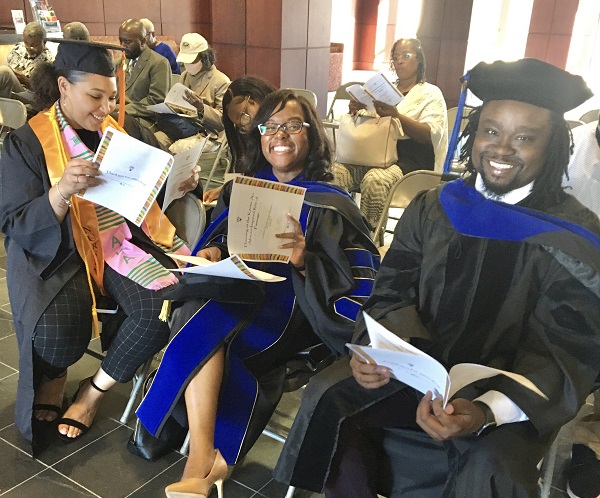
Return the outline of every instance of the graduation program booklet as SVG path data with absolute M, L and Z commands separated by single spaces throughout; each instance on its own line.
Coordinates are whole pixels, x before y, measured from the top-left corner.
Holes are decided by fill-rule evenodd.
M 441 395 L 444 406 L 453 395 L 468 384 L 501 374 L 510 378 L 544 398 L 549 399 L 539 388 L 528 379 L 522 375 L 482 365 L 469 363 L 458 364 L 452 367 L 449 372 L 435 359 L 395 335 L 364 312 L 363 313 L 371 344 L 367 346 L 352 344 L 345 344 L 348 348 L 367 362 L 387 367 L 391 370 L 392 377 L 423 393 L 431 391 L 435 398 Z
M 102 180 L 101 184 L 85 190 L 76 195 L 82 198 L 107 208 L 121 215 L 135 224 L 140 226 L 171 170 L 173 163 L 173 156 L 166 152 L 142 142 L 111 127 L 107 127 L 92 162 L 96 164 L 102 173 L 98 178 Z
M 175 155 L 172 168 L 165 185 L 165 191 L 162 209 L 163 214 L 171 203 L 175 200 L 184 196 L 185 192 L 179 189 L 181 183 L 187 180 L 191 177 L 201 155 L 205 144 L 209 137 L 206 137 L 192 148 L 181 152 Z
M 173 259 L 194 265 L 183 268 L 172 269 L 169 271 L 178 271 L 184 273 L 189 273 L 249 280 L 254 280 L 266 282 L 277 282 L 286 280 L 286 278 L 248 267 L 237 254 L 232 254 L 229 258 L 216 262 L 212 262 L 204 258 L 196 256 L 188 256 L 173 254 L 169 254 Z
M 380 72 L 365 82 L 362 86 L 358 84 L 349 86 L 346 90 L 355 100 L 367 106 L 367 110 L 374 111 L 373 101 L 380 101 L 392 106 L 396 106 L 404 99 L 403 95 L 389 79 L 384 74 Z
M 295 220 L 299 219 L 306 189 L 292 185 L 243 176 L 238 176 L 233 181 L 229 210 L 227 243 L 229 254 L 238 254 L 243 260 L 288 263 L 292 253 L 292 249 L 283 249 L 278 246 L 286 243 L 290 239 L 278 239 L 275 234 L 295 231 L 287 216 L 288 212 Z
M 184 95 L 191 89 L 180 83 L 175 83 L 168 92 L 163 103 L 146 106 L 151 111 L 162 114 L 174 114 L 183 117 L 197 117 L 198 113 L 196 108 L 184 99 Z

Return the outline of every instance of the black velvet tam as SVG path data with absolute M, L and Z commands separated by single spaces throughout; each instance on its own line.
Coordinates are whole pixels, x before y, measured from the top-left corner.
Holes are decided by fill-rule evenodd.
M 582 77 L 567 72 L 551 64 L 532 58 L 525 58 L 513 62 L 497 61 L 490 63 L 480 62 L 470 72 L 468 87 L 474 95 L 484 102 L 494 100 L 512 100 L 524 102 L 558 112 L 562 114 L 578 106 L 594 95 Z
M 75 40 L 56 39 L 52 38 L 47 40 L 48 41 L 59 43 L 57 54 L 54 63 L 55 68 L 59 70 L 73 70 L 97 74 L 102 76 L 111 77 L 115 76 L 115 70 L 113 61 L 107 49 L 116 50 L 125 50 L 121 47 L 116 45 L 105 44 Z

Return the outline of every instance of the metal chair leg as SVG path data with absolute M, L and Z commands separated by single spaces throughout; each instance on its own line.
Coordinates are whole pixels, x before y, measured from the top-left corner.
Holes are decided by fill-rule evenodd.
M 544 473 L 543 473 L 541 490 L 540 494 L 542 498 L 547 498 L 550 496 L 550 492 L 555 466 L 558 448 L 558 435 L 557 435 L 543 461 L 543 467 Z
M 120 420 L 123 425 L 127 423 L 133 409 L 148 373 L 152 363 L 153 358 L 150 358 L 143 366 L 141 370 L 134 376 L 134 380 L 131 392 L 126 406 Z
M 184 441 L 184 442 L 179 451 L 182 455 L 187 456 L 189 451 L 190 439 L 190 435 L 189 430 L 188 432 Z
M 286 438 L 270 430 L 265 428 L 262 432 L 262 434 L 283 444 L 286 442 Z
M 210 172 L 204 183 L 205 188 L 209 188 L 209 185 L 213 177 L 217 167 L 219 163 L 224 150 L 227 144 L 227 140 L 228 139 L 224 138 L 221 144 L 217 153 Z

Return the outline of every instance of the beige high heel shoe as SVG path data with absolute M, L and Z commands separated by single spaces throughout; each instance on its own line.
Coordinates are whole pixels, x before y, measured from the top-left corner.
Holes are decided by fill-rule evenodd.
M 212 486 L 216 485 L 218 493 L 218 498 L 223 498 L 223 480 L 227 477 L 228 468 L 225 460 L 218 449 L 215 452 L 215 460 L 211 470 L 205 478 L 189 478 L 179 482 L 171 484 L 165 488 L 166 498 L 207 498 L 210 493 Z

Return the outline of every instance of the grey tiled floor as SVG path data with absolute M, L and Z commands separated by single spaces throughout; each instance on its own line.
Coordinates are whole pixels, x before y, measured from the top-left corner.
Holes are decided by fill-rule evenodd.
M 84 496 L 108 498 L 133 497 L 162 497 L 164 487 L 180 478 L 186 459 L 175 451 L 155 462 L 148 462 L 129 453 L 125 445 L 132 433 L 132 422 L 123 426 L 118 420 L 128 397 L 130 385 L 118 385 L 108 393 L 89 433 L 80 441 L 67 445 L 57 442 L 37 459 L 31 457 L 13 422 L 14 403 L 18 374 L 18 355 L 6 285 L 6 254 L 0 236 L 0 349 L 0 470 L 0 496 L 11 498 L 23 498 L 45 496 L 67 498 Z M 225 497 L 230 498 L 246 498 L 257 497 L 277 498 L 285 496 L 286 487 L 272 479 L 271 473 L 282 446 L 266 436 L 262 436 L 244 460 L 234 468 L 225 484 Z M 552 498 L 566 497 L 564 470 L 570 450 L 569 427 L 561 433 L 557 465 L 553 480 Z M 280 431 L 288 428 L 299 402 L 299 393 L 286 394 L 270 424 Z M 72 395 L 79 380 L 92 374 L 98 368 L 98 360 L 86 355 L 69 370 L 68 393 Z M 297 491 L 297 496 L 316 498 L 320 495 Z M 585 406 L 583 412 L 591 410 L 591 406 Z
M 165 486 L 180 479 L 186 459 L 175 451 L 155 462 L 149 462 L 129 453 L 126 446 L 133 429 L 133 422 L 122 426 L 119 419 L 130 392 L 131 384 L 118 385 L 108 393 L 88 434 L 80 441 L 67 445 L 57 441 L 37 459 L 32 458 L 13 422 L 14 403 L 18 376 L 18 354 L 6 284 L 6 255 L 3 244 L 4 240 L 0 235 L 0 470 L 0 496 L 9 498 L 50 497 L 68 498 L 84 496 L 108 498 L 133 497 L 163 497 Z M 272 471 L 281 449 L 282 444 L 263 435 L 243 461 L 232 469 L 224 487 L 226 498 L 277 498 L 285 496 L 287 487 L 273 480 Z M 299 404 L 299 392 L 285 394 L 270 424 L 276 431 L 285 433 Z M 70 368 L 67 393 L 72 396 L 79 380 L 93 374 L 98 366 L 98 359 L 85 355 L 76 365 Z M 322 495 L 298 491 L 297 496 L 316 498 Z

